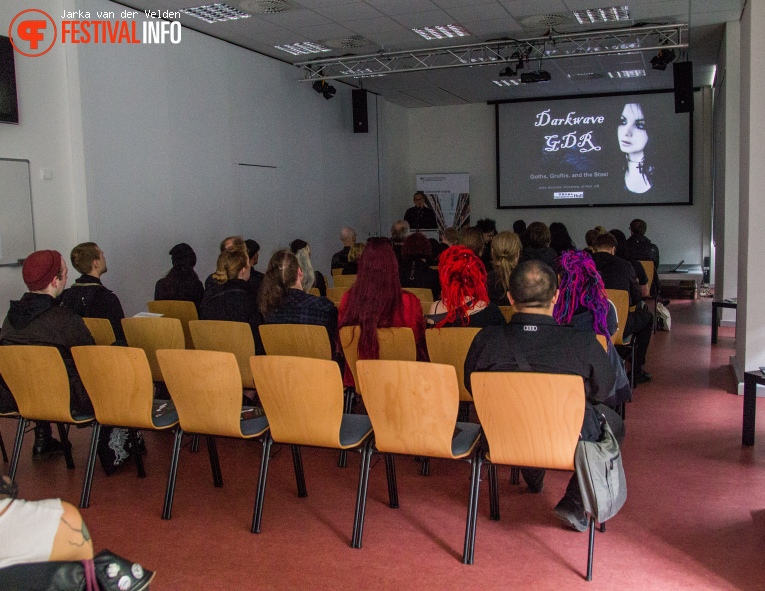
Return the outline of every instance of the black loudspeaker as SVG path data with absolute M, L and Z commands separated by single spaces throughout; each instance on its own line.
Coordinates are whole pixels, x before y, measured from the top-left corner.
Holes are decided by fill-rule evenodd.
M 353 89 L 352 92 L 353 129 L 354 133 L 369 133 L 367 101 L 367 91 L 362 89 Z
M 694 111 L 692 62 L 686 61 L 684 62 L 677 62 L 673 63 L 674 84 L 675 113 L 689 113 Z

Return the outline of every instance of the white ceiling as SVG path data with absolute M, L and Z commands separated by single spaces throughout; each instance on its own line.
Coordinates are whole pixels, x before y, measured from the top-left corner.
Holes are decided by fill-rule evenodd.
M 524 22 L 530 17 L 551 14 L 563 16 L 566 21 L 554 30 L 559 33 L 586 31 L 587 27 L 578 24 L 571 11 L 627 4 L 631 19 L 619 25 L 686 23 L 690 25 L 688 58 L 694 62 L 694 85 L 711 85 L 725 22 L 739 20 L 745 0 L 583 0 L 289 0 L 292 10 L 275 14 L 256 14 L 241 20 L 211 23 L 183 14 L 180 19 L 183 26 L 290 63 L 347 54 L 369 54 L 381 51 L 425 49 L 465 43 L 476 43 L 504 37 L 529 38 L 547 34 L 546 28 L 530 27 Z M 502 66 L 497 65 L 394 74 L 362 80 L 363 86 L 392 102 L 407 107 L 462 104 L 507 99 L 672 88 L 672 67 L 664 71 L 652 70 L 650 60 L 656 53 L 644 52 L 636 54 L 598 55 L 544 61 L 544 68 L 553 75 L 550 82 L 499 88 L 494 82 Z M 361 36 L 370 43 L 356 49 L 308 55 L 293 56 L 273 46 L 309 41 L 321 43 L 351 36 Z M 467 37 L 428 42 L 412 31 L 413 26 L 459 24 L 471 34 Z M 183 9 L 224 0 L 128 0 L 119 3 L 140 10 Z M 644 69 L 647 75 L 641 78 L 610 79 L 606 72 L 626 69 Z M 572 80 L 568 76 L 576 73 L 603 75 L 595 80 Z M 249 0 L 227 0 L 227 4 L 246 11 Z M 303 78 L 302 72 L 296 67 L 295 79 Z M 347 80 L 357 87 L 359 80 Z

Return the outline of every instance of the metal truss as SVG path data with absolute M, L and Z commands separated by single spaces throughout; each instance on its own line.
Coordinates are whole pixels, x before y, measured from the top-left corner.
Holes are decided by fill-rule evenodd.
M 592 31 L 566 34 L 551 34 L 547 36 L 522 39 L 504 39 L 487 42 L 408 51 L 382 52 L 374 54 L 324 58 L 295 63 L 304 71 L 304 81 L 375 77 L 398 73 L 500 64 L 506 62 L 512 65 L 522 62 L 589 56 L 688 48 L 688 27 L 684 23 Z

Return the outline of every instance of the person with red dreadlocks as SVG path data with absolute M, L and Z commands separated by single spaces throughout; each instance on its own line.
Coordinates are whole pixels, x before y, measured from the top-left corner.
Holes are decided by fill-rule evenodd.
M 359 261 L 358 272 L 356 282 L 343 296 L 339 305 L 338 320 L 339 327 L 350 326 L 360 326 L 361 332 L 358 345 L 359 359 L 377 359 L 379 355 L 379 346 L 377 335 L 377 328 L 400 327 L 412 327 L 417 347 L 417 361 L 428 361 L 427 349 L 424 336 L 425 324 L 420 301 L 415 295 L 402 290 L 399 275 L 399 267 L 397 258 L 389 240 L 385 238 L 370 238 Z M 346 386 L 354 385 L 351 372 L 346 364 L 344 382 Z
M 506 324 L 504 318 L 498 307 L 489 301 L 487 289 L 487 275 L 483 262 L 472 250 L 464 246 L 458 245 L 449 248 L 439 256 L 439 277 L 441 284 L 441 300 L 434 302 L 427 317 L 428 325 L 439 328 L 468 326 L 475 327 L 497 326 Z
M 568 250 L 559 259 L 559 296 L 554 308 L 553 315 L 558 324 L 570 324 L 579 330 L 591 332 L 605 336 L 607 340 L 607 354 L 616 374 L 616 382 L 609 396 L 603 403 L 613 408 L 632 398 L 632 391 L 621 359 L 611 341 L 611 336 L 617 331 L 618 323 L 615 307 L 607 298 L 603 282 L 590 255 L 585 251 Z

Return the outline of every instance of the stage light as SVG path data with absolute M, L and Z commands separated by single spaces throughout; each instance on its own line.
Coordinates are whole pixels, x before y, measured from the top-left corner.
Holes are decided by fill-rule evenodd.
M 335 87 L 330 85 L 324 80 L 317 80 L 312 84 L 312 88 L 318 93 L 322 94 L 323 97 L 327 100 L 331 99 L 336 93 Z
M 650 62 L 653 69 L 664 71 L 669 63 L 673 62 L 676 57 L 674 50 L 670 49 L 663 49 L 658 51 L 657 55 L 652 58 Z
M 499 72 L 499 77 L 511 77 L 516 76 L 516 71 L 515 71 L 509 66 L 508 66 Z

